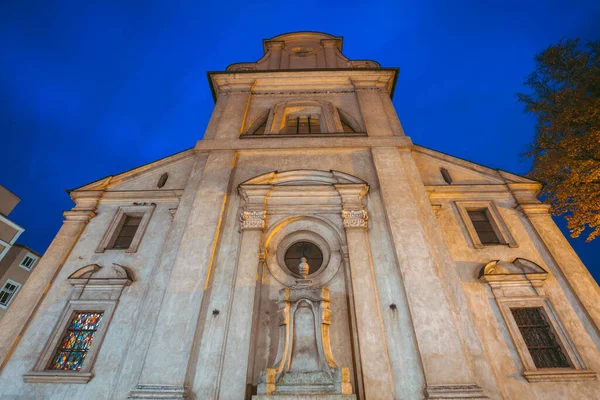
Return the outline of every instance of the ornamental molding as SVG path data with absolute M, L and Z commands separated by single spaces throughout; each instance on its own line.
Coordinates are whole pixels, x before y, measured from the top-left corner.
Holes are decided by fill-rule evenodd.
M 265 223 L 266 211 L 259 211 L 253 210 L 251 211 L 242 211 L 240 215 L 240 226 L 242 230 L 253 229 L 265 229 Z
M 368 213 L 364 210 L 342 210 L 343 224 L 345 228 L 368 228 Z

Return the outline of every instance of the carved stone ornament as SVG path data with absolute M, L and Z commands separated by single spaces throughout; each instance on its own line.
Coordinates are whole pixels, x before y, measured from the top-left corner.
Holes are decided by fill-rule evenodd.
M 350 211 L 343 210 L 342 212 L 343 220 L 343 224 L 345 228 L 367 228 L 368 224 L 368 216 L 366 210 L 348 210 Z
M 300 399 L 307 398 L 356 400 L 352 392 L 349 369 L 338 367 L 333 357 L 330 341 L 329 326 L 331 322 L 330 295 L 328 289 L 305 285 L 300 285 L 282 289 L 279 293 L 278 307 L 279 335 L 277 355 L 272 367 L 262 371 L 258 386 L 258 395 L 253 396 L 254 400 L 289 398 Z
M 242 230 L 249 229 L 263 229 L 265 226 L 265 221 L 266 211 L 243 211 L 240 216 L 240 224 Z

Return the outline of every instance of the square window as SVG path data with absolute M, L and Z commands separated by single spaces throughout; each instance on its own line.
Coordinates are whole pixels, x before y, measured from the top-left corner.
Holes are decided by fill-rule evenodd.
M 0 291 L 0 308 L 7 308 L 17 293 L 21 286 L 19 283 L 8 279 L 4 286 Z

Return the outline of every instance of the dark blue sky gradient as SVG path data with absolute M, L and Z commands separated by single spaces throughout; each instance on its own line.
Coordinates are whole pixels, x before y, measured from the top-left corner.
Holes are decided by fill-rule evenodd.
M 10 217 L 27 229 L 19 241 L 43 253 L 62 223 L 61 211 L 74 206 L 65 191 L 161 158 L 190 147 L 203 136 L 213 105 L 205 71 L 223 70 L 231 63 L 256 60 L 262 56 L 261 39 L 292 31 L 305 30 L 321 31 L 344 37 L 344 54 L 352 59 L 374 59 L 386 67 L 401 67 L 394 102 L 406 133 L 418 144 L 495 168 L 524 175 L 531 164 L 520 155 L 534 135 L 535 118 L 523 114 L 514 94 L 525 89 L 522 83 L 534 67 L 533 56 L 562 38 L 600 39 L 600 1 L 586 1 L 328 1 L 278 2 L 216 1 L 204 4 L 200 1 L 2 1 L 0 7 L 0 131 L 2 146 L 0 153 L 1 183 L 23 199 Z M 600 279 L 600 239 L 587 245 L 581 237 L 571 242 L 595 277 Z M 566 223 L 556 220 L 563 230 Z

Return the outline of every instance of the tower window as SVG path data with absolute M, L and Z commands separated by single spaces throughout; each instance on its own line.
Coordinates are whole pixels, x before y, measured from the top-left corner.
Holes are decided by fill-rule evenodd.
M 478 236 L 480 240 L 481 244 L 485 245 L 496 244 L 501 244 L 500 240 L 493 227 L 489 217 L 486 209 L 479 209 L 477 210 L 468 210 L 468 215 Z
M 288 119 L 285 133 L 294 133 L 298 134 L 315 133 L 321 133 L 321 130 L 319 118 L 315 118 L 310 116 L 304 117 L 291 117 Z
M 540 307 L 532 308 L 512 308 L 511 312 L 537 369 L 544 368 L 571 368 L 572 366 L 565 354 L 557 339 L 556 334 L 548 322 L 544 310 Z
M 127 249 L 130 247 L 142 219 L 142 216 L 125 215 L 124 219 L 123 224 L 120 229 L 111 248 L 114 249 Z

